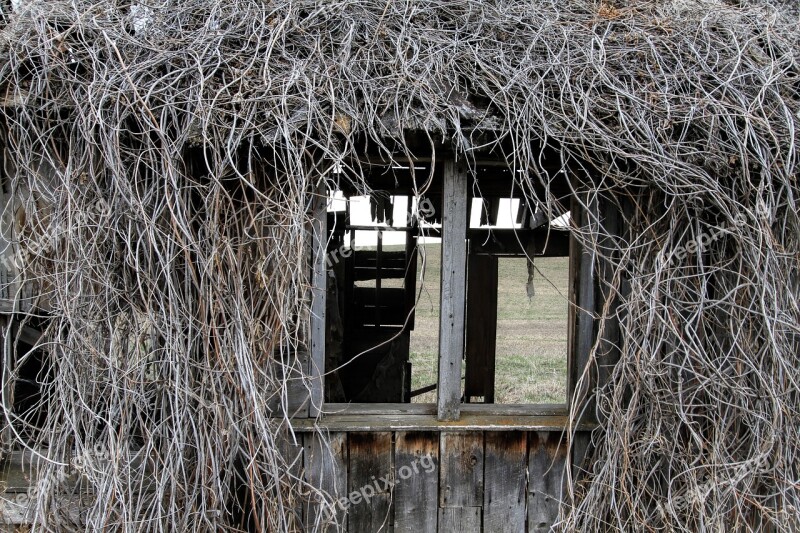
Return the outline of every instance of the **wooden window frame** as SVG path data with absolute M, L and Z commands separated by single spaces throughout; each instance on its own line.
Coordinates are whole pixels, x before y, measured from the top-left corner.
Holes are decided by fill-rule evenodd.
M 325 349 L 326 252 L 327 224 L 327 191 L 323 178 L 317 185 L 312 205 L 311 302 L 311 335 L 309 369 L 312 382 L 307 421 L 299 421 L 298 428 L 315 426 L 320 416 L 329 430 L 354 431 L 423 429 L 461 430 L 472 429 L 495 430 L 549 430 L 567 427 L 571 399 L 577 387 L 592 387 L 591 381 L 583 376 L 595 338 L 593 310 L 597 279 L 592 251 L 581 248 L 574 236 L 570 237 L 570 276 L 569 299 L 574 303 L 569 314 L 569 335 L 566 404 L 466 404 L 461 402 L 461 372 L 465 343 L 466 268 L 467 256 L 466 232 L 469 213 L 468 190 L 468 170 L 466 164 L 451 158 L 444 162 L 442 230 L 442 261 L 437 402 L 429 404 L 324 403 Z M 593 214 L 581 207 L 589 205 L 589 211 L 597 207 L 588 195 L 580 201 L 573 196 L 571 203 L 571 213 L 576 224 L 586 228 Z M 579 424 L 581 429 L 589 429 L 596 424 L 589 416 L 582 416 Z

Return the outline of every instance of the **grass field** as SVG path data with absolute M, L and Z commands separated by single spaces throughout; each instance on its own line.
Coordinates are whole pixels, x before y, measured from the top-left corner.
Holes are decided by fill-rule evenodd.
M 568 258 L 540 258 L 536 260 L 537 271 L 534 278 L 535 296 L 530 302 L 526 294 L 527 268 L 525 258 L 499 258 L 497 358 L 496 363 L 496 403 L 562 403 L 566 402 L 567 301 Z M 425 263 L 425 279 L 417 309 L 415 328 L 411 336 L 412 389 L 435 383 L 437 374 L 440 256 L 440 245 L 426 244 L 424 258 L 420 255 L 419 273 Z M 435 391 L 414 398 L 414 402 L 436 402 Z

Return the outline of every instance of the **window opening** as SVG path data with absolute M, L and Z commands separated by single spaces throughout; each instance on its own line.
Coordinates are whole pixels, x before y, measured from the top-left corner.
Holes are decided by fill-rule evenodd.
M 532 263 L 523 257 L 499 257 L 498 262 L 497 322 L 495 380 L 495 404 L 514 404 L 565 403 L 566 397 L 568 330 L 568 281 L 569 257 L 551 257 L 535 258 Z
M 376 190 L 371 196 L 346 196 L 338 193 L 333 196 L 343 198 L 344 210 L 329 210 L 328 270 L 326 360 L 326 401 L 333 402 L 393 403 L 409 401 L 411 387 L 409 353 L 409 336 L 414 327 L 414 276 L 416 268 L 415 227 L 408 215 L 409 198 Z
M 536 201 L 515 190 L 510 172 L 491 168 L 491 175 L 467 175 L 466 205 L 462 195 L 457 208 L 444 203 L 444 197 L 465 183 L 463 173 L 454 189 L 442 188 L 455 167 L 451 163 L 419 200 L 401 179 L 394 179 L 394 188 L 374 189 L 368 197 L 357 191 L 335 191 L 336 206 L 328 209 L 325 402 L 337 403 L 437 403 L 440 418 L 443 412 L 441 387 L 448 390 L 447 403 L 530 404 L 565 404 L 570 353 L 570 275 L 569 214 L 566 209 L 546 214 Z M 465 308 L 461 318 L 457 306 L 451 314 L 461 326 L 447 331 L 447 351 L 442 348 L 443 267 L 452 280 L 463 267 L 464 286 L 448 299 L 451 308 L 460 298 Z M 450 225 L 457 238 L 465 238 L 466 248 L 453 248 L 449 259 L 441 257 L 446 244 L 441 241 L 446 216 L 464 219 L 464 226 Z M 446 372 L 448 366 L 457 372 L 460 365 L 461 375 Z M 450 363 L 456 360 L 461 349 L 461 365 Z M 465 341 L 458 347 L 460 334 Z

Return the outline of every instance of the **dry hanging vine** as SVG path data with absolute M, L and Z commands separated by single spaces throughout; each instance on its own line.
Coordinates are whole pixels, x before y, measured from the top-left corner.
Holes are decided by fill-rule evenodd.
M 603 289 L 610 297 L 597 321 L 601 332 L 611 313 L 621 318 L 619 358 L 609 385 L 595 394 L 602 427 L 594 434 L 591 474 L 573 485 L 559 527 L 573 531 L 755 529 L 770 524 L 780 531 L 795 530 L 800 516 L 800 352 L 798 171 L 800 45 L 797 8 L 788 3 L 699 1 L 608 2 L 504 1 L 199 1 L 73 1 L 20 2 L 0 16 L 0 133 L 6 213 L 23 283 L 17 301 L 35 287 L 48 317 L 23 313 L 23 321 L 47 326 L 37 346 L 50 367 L 40 402 L 48 418 L 38 431 L 22 413 L 4 413 L 19 444 L 47 453 L 39 462 L 35 523 L 45 529 L 212 530 L 238 528 L 236 500 L 253 507 L 253 526 L 274 532 L 297 528 L 304 501 L 331 508 L 333 500 L 300 475 L 281 450 L 293 442 L 285 391 L 298 381 L 310 386 L 296 355 L 308 337 L 307 215 L 319 180 L 335 181 L 338 165 L 363 189 L 362 171 L 352 164 L 365 140 L 387 152 L 411 130 L 452 140 L 464 156 L 510 141 L 509 163 L 525 183 L 551 179 L 540 170 L 541 147 L 558 147 L 564 168 L 587 168 L 574 176 L 576 192 L 589 214 L 587 227 L 572 229 L 600 264 L 614 265 Z M 629 231 L 611 233 L 595 210 L 596 200 L 616 204 Z M 31 353 L 8 353 L 5 377 L 17 373 Z M 83 485 L 71 499 L 60 494 L 77 468 Z M 322 511 L 308 529 L 320 529 L 328 514 Z M 75 517 L 75 498 L 82 498 L 83 512 Z M 554 198 L 537 199 L 553 209 Z

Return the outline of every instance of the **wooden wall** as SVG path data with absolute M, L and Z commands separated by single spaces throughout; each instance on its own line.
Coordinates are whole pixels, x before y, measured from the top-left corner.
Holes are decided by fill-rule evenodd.
M 567 459 L 566 446 L 561 432 L 549 431 L 407 431 L 337 432 L 329 434 L 333 458 L 323 451 L 318 435 L 306 432 L 303 463 L 307 476 L 348 506 L 346 512 L 339 508 L 340 530 L 355 533 L 388 532 L 404 533 L 499 532 L 546 532 L 557 519 L 560 500 L 563 496 L 563 474 Z M 307 507 L 304 520 L 311 530 L 320 510 Z

